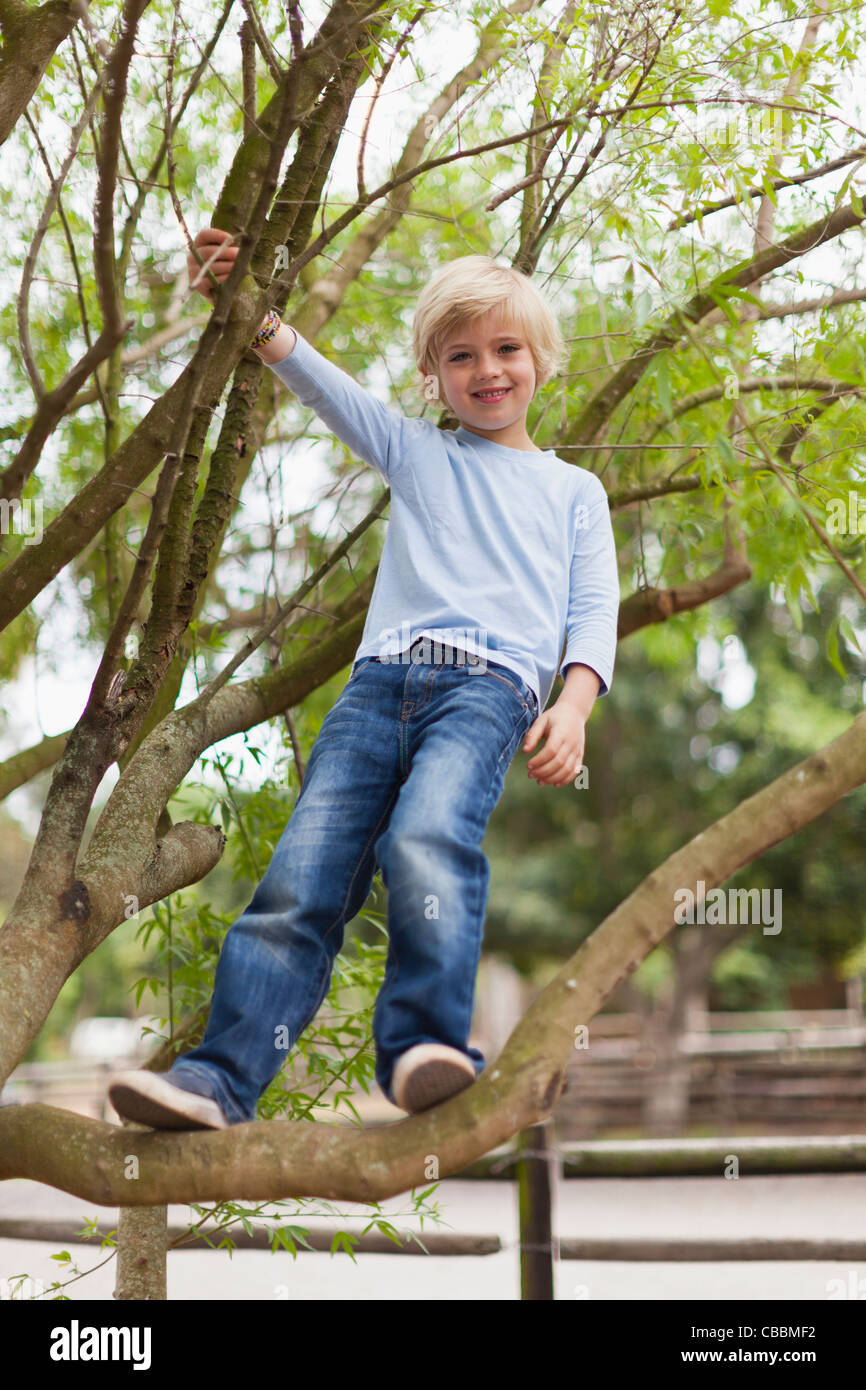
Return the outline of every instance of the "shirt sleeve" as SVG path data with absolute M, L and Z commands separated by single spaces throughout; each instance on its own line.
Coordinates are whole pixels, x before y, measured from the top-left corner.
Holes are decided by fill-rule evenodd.
M 376 469 L 387 482 L 403 456 L 402 435 L 410 420 L 377 399 L 344 370 L 322 354 L 295 329 L 294 349 L 277 363 L 265 363 L 305 406 L 311 407 L 332 432 L 356 455 Z
M 571 562 L 569 598 L 566 625 L 566 648 L 560 667 L 560 673 L 564 680 L 568 664 L 579 663 L 591 667 L 600 678 L 599 698 L 609 692 L 612 681 L 617 639 L 617 624 L 620 601 L 616 549 L 607 496 L 603 485 L 593 474 L 591 486 L 576 503 L 576 538 Z

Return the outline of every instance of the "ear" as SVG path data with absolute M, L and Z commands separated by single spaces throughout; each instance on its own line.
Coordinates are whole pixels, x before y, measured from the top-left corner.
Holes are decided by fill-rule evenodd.
M 418 365 L 418 372 L 420 380 L 419 389 L 425 400 L 432 401 L 442 401 L 441 388 L 438 377 L 435 373 L 426 371 Z

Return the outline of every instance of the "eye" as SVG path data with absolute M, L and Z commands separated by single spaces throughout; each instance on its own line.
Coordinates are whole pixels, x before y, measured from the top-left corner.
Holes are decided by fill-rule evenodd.
M 519 351 L 521 345 L 516 343 L 508 343 L 500 345 L 499 351 L 503 351 L 505 349 L 509 349 L 513 351 Z M 459 358 L 467 356 L 467 354 L 463 349 L 448 357 L 449 362 L 456 362 Z

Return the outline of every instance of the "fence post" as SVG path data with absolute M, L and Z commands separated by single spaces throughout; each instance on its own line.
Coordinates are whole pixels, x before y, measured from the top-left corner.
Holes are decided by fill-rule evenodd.
M 518 1138 L 519 1159 L 516 1166 L 518 1187 L 521 1300 L 554 1301 L 553 1260 L 552 1188 L 551 1178 L 554 1146 L 554 1128 L 552 1120 L 548 1119 L 521 1132 Z

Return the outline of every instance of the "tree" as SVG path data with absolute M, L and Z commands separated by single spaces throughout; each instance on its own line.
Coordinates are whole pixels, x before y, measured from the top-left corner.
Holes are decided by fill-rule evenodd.
M 521 0 L 499 10 L 468 3 L 458 13 L 473 50 L 466 63 L 429 70 L 427 56 L 444 13 L 436 7 L 335 0 L 315 34 L 305 34 L 298 7 L 246 2 L 238 39 L 228 36 L 229 0 L 206 34 L 181 7 L 127 0 L 96 17 L 104 47 L 79 28 L 61 45 L 7 143 L 7 157 L 40 173 L 42 203 L 7 179 L 2 204 L 23 242 L 0 487 L 7 561 L 0 577 L 0 657 L 8 680 L 35 639 L 34 601 L 66 571 L 88 596 L 87 639 L 99 653 L 88 704 L 67 734 L 22 751 L 0 770 L 6 793 L 48 767 L 54 771 L 24 883 L 0 933 L 0 1078 L 23 1057 L 68 976 L 124 920 L 130 900 L 142 910 L 203 879 L 224 854 L 223 829 L 170 816 L 168 804 L 203 754 L 231 734 L 292 714 L 350 663 L 361 635 L 388 494 L 364 495 L 369 479 L 334 447 L 333 474 L 347 525 L 322 534 L 298 517 L 290 565 L 283 564 L 275 526 L 264 549 L 243 528 L 242 506 L 275 417 L 295 444 L 317 436 L 246 347 L 269 304 L 359 376 L 385 365 L 399 407 L 420 413 L 406 319 L 416 288 L 437 263 L 471 248 L 506 257 L 549 289 L 571 343 L 568 367 L 532 403 L 535 439 L 602 477 L 617 524 L 624 589 L 621 638 L 700 610 L 746 583 L 783 585 L 792 610 L 828 565 L 863 599 L 863 538 L 831 534 L 819 517 L 826 497 L 850 492 L 863 413 L 859 287 L 790 295 L 787 280 L 818 281 L 828 247 L 835 280 L 855 263 L 865 212 L 854 182 L 864 150 L 832 95 L 857 54 L 859 13 L 800 18 L 791 4 L 759 30 L 723 0 L 679 7 L 634 0 L 617 11 L 569 0 L 558 10 Z M 475 1086 L 434 1111 L 376 1131 L 256 1124 L 216 1134 L 135 1134 L 38 1105 L 0 1111 L 0 1177 L 25 1175 L 100 1202 L 126 1205 L 312 1194 L 366 1201 L 413 1188 L 432 1152 L 444 1177 L 549 1113 L 559 1095 L 575 1032 L 671 929 L 673 893 L 702 879 L 709 890 L 814 820 L 866 780 L 866 716 L 858 715 L 840 735 L 779 775 L 658 863 L 568 959 Z M 193 219 L 230 231 L 241 250 L 210 315 L 183 315 L 166 248 L 185 254 Z M 333 189 L 335 162 L 361 90 L 371 98 L 359 140 L 356 190 Z M 373 154 L 372 116 L 385 108 L 390 130 L 406 137 L 394 161 Z M 829 658 L 857 645 L 853 622 L 840 610 L 828 626 Z M 101 780 L 115 762 L 121 773 L 83 849 L 82 835 Z M 246 611 L 228 597 L 238 556 L 257 579 Z M 404 132 L 386 89 L 413 76 L 413 110 Z M 291 636 L 288 659 L 234 680 L 241 666 Z M 27 500 L 57 509 L 41 538 L 25 533 Z M 194 697 L 180 694 L 198 659 L 207 672 Z M 195 1034 L 195 1017 L 175 1021 L 174 1046 Z M 122 1176 L 126 1153 L 141 1160 L 134 1186 Z M 57 283 L 36 294 L 39 258 Z M 235 631 L 245 636 L 225 665 L 220 651 Z

